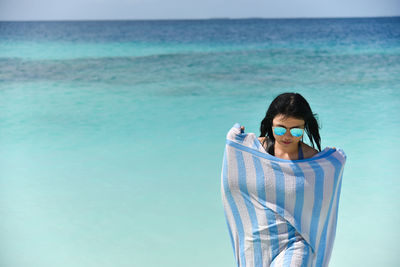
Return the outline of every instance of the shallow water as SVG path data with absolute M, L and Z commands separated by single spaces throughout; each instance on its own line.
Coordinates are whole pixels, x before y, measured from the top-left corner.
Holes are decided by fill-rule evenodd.
M 342 148 L 347 155 L 341 194 L 337 233 L 330 266 L 395 266 L 399 264 L 396 247 L 399 237 L 399 167 L 397 157 L 400 123 L 400 18 L 380 19 L 226 20 L 185 21 L 0 23 L 0 214 L 3 219 L 0 223 L 0 263 L 4 267 L 35 266 L 188 266 L 234 266 L 234 260 L 220 198 L 220 173 L 226 132 L 237 122 L 256 134 L 269 104 L 277 94 L 287 91 L 299 91 L 308 101 L 321 122 L 322 147 L 333 146 Z

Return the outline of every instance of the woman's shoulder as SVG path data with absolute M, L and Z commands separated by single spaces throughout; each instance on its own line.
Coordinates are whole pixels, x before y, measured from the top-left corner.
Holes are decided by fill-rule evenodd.
M 262 145 L 264 142 L 265 139 L 265 147 L 267 147 L 268 139 L 267 139 L 264 137 L 258 137 L 258 139 Z
M 259 142 L 260 142 L 266 152 L 268 145 L 268 137 L 267 139 L 264 137 L 258 137 Z
M 314 155 L 318 153 L 318 152 L 319 151 L 314 148 L 300 141 L 302 145 L 303 155 L 304 153 L 304 158 L 310 158 L 314 156 Z

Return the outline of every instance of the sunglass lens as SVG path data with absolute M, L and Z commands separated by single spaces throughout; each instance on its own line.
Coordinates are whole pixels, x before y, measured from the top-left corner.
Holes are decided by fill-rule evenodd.
M 290 130 L 290 131 L 292 135 L 292 136 L 297 137 L 299 137 L 303 135 L 303 129 L 299 128 L 294 128 Z
M 281 127 L 276 127 L 275 126 L 274 131 L 275 134 L 280 136 L 285 134 L 286 130 L 285 128 Z

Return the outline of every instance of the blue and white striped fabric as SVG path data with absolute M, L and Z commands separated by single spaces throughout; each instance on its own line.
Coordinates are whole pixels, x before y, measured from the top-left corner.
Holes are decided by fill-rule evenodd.
M 241 133 L 240 124 L 236 123 L 228 133 L 226 142 L 221 179 L 221 190 L 225 216 L 237 266 L 242 267 L 292 266 L 301 267 L 328 266 L 335 237 L 339 199 L 343 171 L 346 159 L 344 151 L 340 149 L 326 148 L 311 158 L 300 160 L 286 160 L 275 157 L 267 153 L 262 146 L 254 133 Z

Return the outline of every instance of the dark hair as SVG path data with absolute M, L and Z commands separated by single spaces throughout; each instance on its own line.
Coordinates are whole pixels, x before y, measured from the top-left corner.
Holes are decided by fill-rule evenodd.
M 271 103 L 266 113 L 265 118 L 261 121 L 260 132 L 261 132 L 260 137 L 266 137 L 263 142 L 263 146 L 268 136 L 270 141 L 268 145 L 267 152 L 274 155 L 274 147 L 275 139 L 273 135 L 272 128 L 272 122 L 275 117 L 279 114 L 281 114 L 285 117 L 293 117 L 299 119 L 305 120 L 305 131 L 308 137 L 311 142 L 312 147 L 315 148 L 314 143 L 315 142 L 317 146 L 319 151 L 321 151 L 320 139 L 319 130 L 319 126 L 316 118 L 317 114 L 312 113 L 310 106 L 306 100 L 303 96 L 297 93 L 282 93 L 275 98 Z

